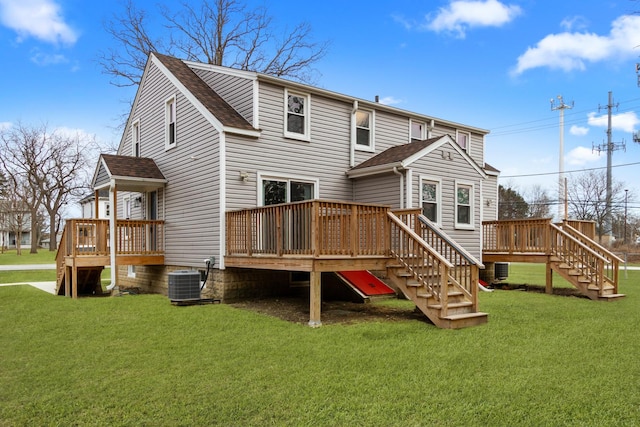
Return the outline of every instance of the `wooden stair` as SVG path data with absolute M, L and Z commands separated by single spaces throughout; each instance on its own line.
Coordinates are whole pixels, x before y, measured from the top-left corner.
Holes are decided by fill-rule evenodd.
M 615 283 L 607 281 L 602 285 L 602 289 L 600 289 L 594 277 L 589 277 L 588 273 L 579 265 L 574 265 L 557 256 L 550 256 L 549 263 L 550 268 L 578 289 L 580 293 L 593 300 L 610 301 L 625 297 L 625 294 L 618 293 Z
M 411 299 L 422 312 L 439 328 L 456 329 L 484 324 L 488 322 L 488 313 L 475 311 L 473 301 L 454 283 L 450 279 L 446 283 L 446 299 L 438 295 L 439 284 L 442 280 L 437 271 L 433 271 L 421 277 L 417 277 L 404 265 L 400 263 L 390 263 L 387 267 L 387 275 L 391 282 L 399 288 L 407 298 Z M 441 303 L 446 300 L 446 304 Z

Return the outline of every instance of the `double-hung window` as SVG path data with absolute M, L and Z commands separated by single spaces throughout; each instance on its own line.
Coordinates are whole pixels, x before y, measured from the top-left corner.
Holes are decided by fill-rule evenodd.
M 355 148 L 364 151 L 374 151 L 374 120 L 375 120 L 373 111 L 361 110 L 357 110 L 355 114 L 353 126 L 354 127 L 353 132 L 355 140 Z
M 176 116 L 176 97 L 172 96 L 166 100 L 165 105 L 165 149 L 169 149 L 175 147 L 177 143 Z
M 290 138 L 298 139 L 310 141 L 310 95 L 293 92 L 285 89 L 285 123 L 284 136 Z
M 470 134 L 471 133 L 458 130 L 456 133 L 456 140 L 458 144 L 462 149 L 468 153 L 469 152 L 470 138 Z
M 455 187 L 455 224 L 456 228 L 473 229 L 474 225 L 473 221 L 474 203 L 474 188 L 473 184 L 456 182 Z
M 137 120 L 133 122 L 132 127 L 132 155 L 136 157 L 140 157 L 140 122 L 141 121 Z
M 440 223 L 440 208 L 441 204 L 440 202 L 441 198 L 440 187 L 441 189 L 440 181 L 432 179 L 422 178 L 421 181 L 421 200 L 422 214 L 432 222 L 437 224 Z

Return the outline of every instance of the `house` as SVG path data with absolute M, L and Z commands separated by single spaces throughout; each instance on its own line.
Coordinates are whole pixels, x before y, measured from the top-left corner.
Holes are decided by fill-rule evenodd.
M 162 221 L 162 234 L 152 238 L 163 243 L 162 265 L 127 265 L 111 260 L 113 279 L 121 287 L 136 287 L 155 292 L 167 292 L 167 274 L 174 270 L 204 269 L 203 260 L 216 257 L 211 281 L 217 297 L 227 301 L 279 291 L 290 282 L 291 271 L 314 269 L 308 265 L 292 263 L 289 270 L 272 269 L 257 262 L 230 257 L 229 211 L 313 200 L 334 200 L 422 212 L 436 228 L 457 244 L 481 266 L 482 250 L 482 221 L 497 219 L 497 170 L 484 161 L 486 130 L 254 72 L 186 61 L 152 52 L 148 61 L 116 155 L 101 155 L 92 183 L 98 198 L 108 191 L 113 214 L 120 219 Z M 382 266 L 378 261 L 370 265 L 353 263 L 352 268 Z M 121 240 L 128 242 L 135 231 L 131 228 Z M 118 239 L 116 232 L 112 229 L 111 238 Z
M 110 207 L 109 203 L 108 190 L 104 189 L 98 192 L 97 204 L 96 201 L 96 195 L 93 193 L 89 194 L 80 200 L 79 202 L 81 209 L 81 218 L 95 218 L 108 219 L 110 215 Z
M 547 290 L 551 290 L 552 270 L 561 275 L 594 299 L 617 298 L 617 258 L 600 247 L 572 224 L 554 225 L 550 219 L 503 223 L 497 221 L 497 183 L 499 172 L 485 161 L 486 130 L 258 73 L 176 59 L 151 52 L 116 155 L 101 154 L 92 179 L 96 202 L 103 191 L 108 193 L 109 218 L 68 220 L 57 257 L 59 294 L 75 296 L 80 292 L 100 292 L 99 269 L 111 265 L 111 286 L 139 288 L 144 291 L 167 293 L 169 276 L 185 270 L 204 273 L 206 260 L 214 260 L 206 292 L 224 301 L 283 293 L 306 276 L 309 288 L 311 327 L 321 324 L 322 274 L 352 270 L 375 270 L 411 300 L 439 327 L 454 328 L 486 323 L 487 315 L 478 310 L 478 282 L 483 260 L 547 262 Z
M 23 203 L 10 200 L 0 200 L 0 248 L 16 248 L 19 243 L 20 247 L 29 245 L 31 236 L 30 232 L 31 220 L 30 211 Z

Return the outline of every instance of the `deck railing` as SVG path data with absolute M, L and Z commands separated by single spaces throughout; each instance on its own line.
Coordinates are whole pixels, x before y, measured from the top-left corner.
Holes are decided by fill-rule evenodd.
M 488 252 L 507 253 L 548 254 L 550 242 L 549 226 L 551 223 L 551 219 L 524 219 L 520 220 L 509 220 L 487 221 L 483 222 L 483 251 Z
M 109 220 L 103 219 L 71 219 L 66 222 L 56 259 L 62 259 L 67 256 L 110 256 L 110 233 Z M 158 220 L 116 220 L 116 240 L 117 254 L 156 255 L 164 252 L 164 221 Z
M 436 252 L 441 255 L 453 266 L 449 272 L 449 274 L 455 282 L 461 286 L 466 294 L 474 303 L 477 310 L 477 287 L 479 276 L 479 269 L 484 268 L 484 264 L 476 258 L 461 246 L 452 238 L 432 224 L 427 218 L 422 215 L 420 209 L 406 209 L 404 210 L 394 210 L 393 213 L 397 216 L 414 231 Z
M 227 234 L 227 255 L 263 255 L 280 256 L 287 255 L 311 257 L 328 256 L 388 256 L 388 237 L 386 213 L 389 208 L 384 206 L 320 200 L 298 202 L 226 212 Z

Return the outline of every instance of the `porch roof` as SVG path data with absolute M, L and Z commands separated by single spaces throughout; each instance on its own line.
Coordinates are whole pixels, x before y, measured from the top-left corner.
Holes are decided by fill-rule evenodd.
M 118 190 L 125 191 L 134 191 L 138 192 L 151 191 L 161 188 L 168 182 L 153 159 L 149 158 L 105 154 L 101 154 L 92 182 L 93 190 L 99 190 L 108 187 L 113 180 L 117 186 Z

